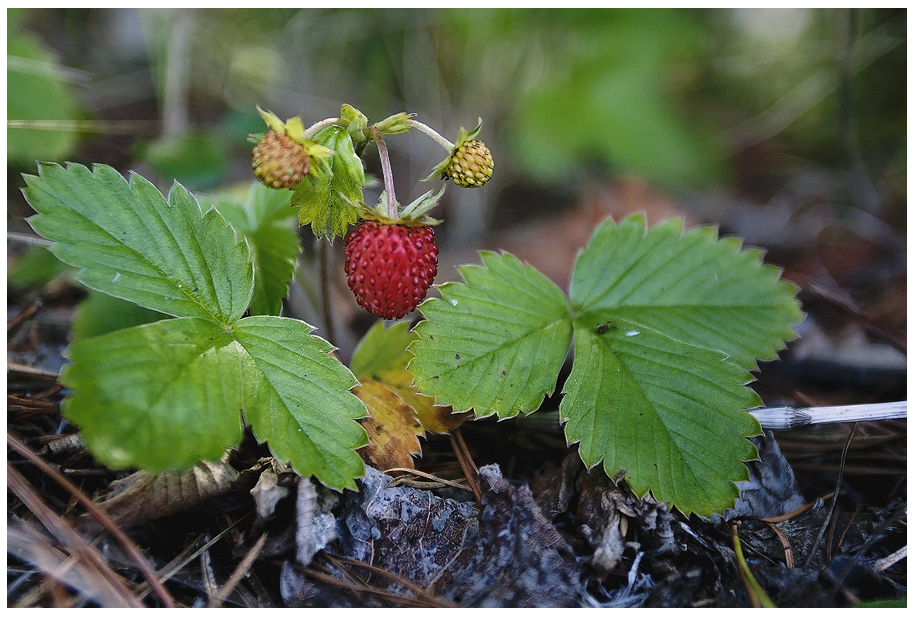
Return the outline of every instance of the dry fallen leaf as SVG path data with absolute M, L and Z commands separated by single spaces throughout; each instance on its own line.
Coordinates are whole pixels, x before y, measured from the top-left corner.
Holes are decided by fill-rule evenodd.
M 111 483 L 109 492 L 97 501 L 97 505 L 103 510 L 122 528 L 129 528 L 194 507 L 214 497 L 228 493 L 239 474 L 229 463 L 227 454 L 218 462 L 201 461 L 186 471 L 167 471 L 155 474 L 139 471 Z M 92 527 L 98 524 L 92 518 L 84 517 L 82 523 L 83 527 Z
M 396 468 L 414 468 L 413 456 L 422 453 L 418 437 L 425 434 L 413 408 L 402 399 L 389 387 L 381 382 L 365 378 L 360 385 L 353 389 L 353 393 L 363 401 L 371 415 L 359 421 L 369 435 L 369 444 L 358 451 L 368 463 L 381 470 Z

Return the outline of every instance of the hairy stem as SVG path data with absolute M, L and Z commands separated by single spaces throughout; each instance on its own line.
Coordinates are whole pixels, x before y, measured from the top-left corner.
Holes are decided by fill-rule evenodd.
M 380 131 L 376 127 L 372 127 L 371 131 L 374 139 L 378 147 L 382 169 L 382 173 L 387 197 L 388 212 L 388 216 L 393 219 L 397 219 L 397 205 L 391 165 L 387 148 Z
M 317 132 L 326 127 L 336 123 L 341 120 L 338 118 L 327 118 L 312 125 L 305 130 L 304 136 L 309 139 L 313 137 Z
M 406 119 L 406 123 L 412 128 L 414 128 L 426 134 L 438 143 L 450 154 L 454 148 L 455 145 L 428 126 L 418 121 L 411 119 Z

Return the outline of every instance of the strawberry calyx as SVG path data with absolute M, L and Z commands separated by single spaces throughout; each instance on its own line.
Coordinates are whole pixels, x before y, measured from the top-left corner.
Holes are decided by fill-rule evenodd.
M 373 207 L 369 207 L 363 204 L 358 213 L 359 217 L 367 221 L 374 221 L 385 224 L 396 224 L 410 227 L 427 226 L 434 226 L 440 224 L 441 220 L 428 216 L 428 212 L 437 205 L 443 195 L 445 187 L 442 187 L 438 192 L 428 191 L 405 207 L 401 207 L 397 203 L 397 217 L 391 217 L 387 193 L 383 191 L 380 196 L 378 204 Z

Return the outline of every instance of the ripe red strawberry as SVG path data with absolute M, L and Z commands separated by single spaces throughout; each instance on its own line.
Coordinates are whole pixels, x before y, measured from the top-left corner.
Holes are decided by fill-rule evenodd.
M 415 309 L 424 298 L 437 273 L 437 249 L 434 230 L 431 226 L 419 225 L 387 224 L 369 220 L 364 222 L 346 236 L 345 269 L 349 286 L 360 306 L 379 317 L 385 319 L 399 319 Z

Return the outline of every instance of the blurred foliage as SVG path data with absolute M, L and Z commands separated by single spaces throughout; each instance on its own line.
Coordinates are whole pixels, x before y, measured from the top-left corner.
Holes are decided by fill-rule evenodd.
M 72 84 L 67 81 L 63 69 L 57 62 L 53 53 L 32 34 L 22 30 L 19 25 L 23 17 L 23 9 L 7 9 L 7 47 L 8 51 L 7 86 L 7 120 L 32 121 L 74 121 L 79 115 Z M 72 131 L 49 130 L 45 128 L 30 129 L 20 128 L 10 128 L 7 132 L 7 144 L 8 162 L 31 165 L 37 160 L 52 160 L 64 158 L 72 149 L 76 141 L 76 133 Z
M 89 290 L 86 298 L 77 305 L 72 324 L 72 342 L 80 341 L 131 327 L 153 322 L 168 317 L 163 314 L 143 307 L 128 301 L 113 297 L 104 293 Z
M 677 108 L 673 88 L 677 69 L 685 80 L 703 56 L 702 28 L 689 12 L 631 10 L 621 11 L 588 10 L 538 13 L 536 21 L 524 20 L 537 29 L 548 63 L 536 87 L 517 99 L 513 140 L 521 162 L 540 177 L 554 179 L 573 172 L 584 160 L 608 169 L 632 170 L 663 182 L 694 184 L 714 178 L 723 154 L 712 140 L 712 125 L 698 126 Z
M 46 284 L 65 271 L 68 267 L 60 261 L 46 248 L 42 246 L 30 246 L 10 261 L 8 265 L 8 287 L 16 289 L 23 289 Z
M 229 165 L 229 155 L 222 139 L 213 131 L 192 130 L 145 144 L 143 157 L 158 173 L 167 178 L 173 178 L 190 189 L 210 188 L 218 184 L 223 177 Z
M 89 71 L 107 87 L 86 90 L 87 107 L 109 114 L 118 100 L 98 98 L 116 93 L 126 107 L 145 94 L 154 99 L 167 126 L 170 110 L 183 107 L 187 124 L 144 151 L 150 163 L 164 175 L 202 179 L 202 183 L 242 179 L 243 165 L 227 166 L 221 156 L 242 158 L 250 153 L 241 134 L 226 142 L 224 128 L 250 116 L 255 104 L 312 121 L 337 115 L 341 102 L 353 103 L 373 119 L 408 110 L 453 138 L 458 128 L 485 119 L 488 143 L 498 162 L 499 182 L 562 183 L 619 173 L 635 173 L 671 189 L 729 182 L 742 154 L 764 144 L 768 166 L 844 166 L 851 155 L 861 157 L 876 180 L 894 177 L 900 191 L 906 163 L 906 14 L 904 9 L 470 9 L 319 9 L 33 9 L 25 24 L 60 44 L 65 65 Z M 36 102 L 29 117 L 55 119 L 60 113 L 40 107 L 67 98 L 48 95 L 49 83 L 10 88 L 10 109 L 16 96 Z M 434 145 L 415 139 L 408 155 L 415 167 L 397 176 L 411 182 L 425 176 Z M 27 37 L 19 20 L 10 19 L 10 46 Z M 194 139 L 205 140 L 200 159 L 185 156 Z M 135 86 L 140 66 L 146 66 L 148 93 Z

